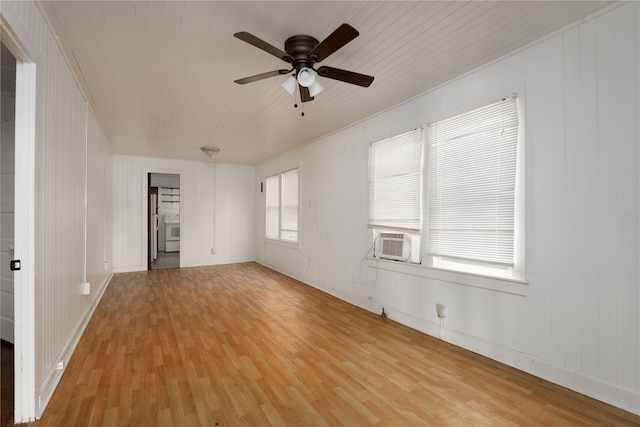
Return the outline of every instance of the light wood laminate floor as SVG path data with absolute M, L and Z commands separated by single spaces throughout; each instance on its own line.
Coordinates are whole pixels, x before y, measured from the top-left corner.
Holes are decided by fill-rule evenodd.
M 252 262 L 232 265 L 163 270 L 115 275 L 95 312 L 41 420 L 32 424 L 36 427 L 51 426 L 381 426 L 616 426 L 640 424 L 640 417 L 612 407 L 462 349 L 353 306 Z

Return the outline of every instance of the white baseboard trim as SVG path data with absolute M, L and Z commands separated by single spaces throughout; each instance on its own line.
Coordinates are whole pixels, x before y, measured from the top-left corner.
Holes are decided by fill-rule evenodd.
M 569 370 L 533 356 L 484 341 L 455 330 L 443 328 L 443 340 L 482 355 L 561 386 L 640 416 L 640 394 L 630 390 L 626 390 L 609 383 Z
M 108 274 L 98 289 L 97 293 L 93 295 L 93 298 L 89 306 L 87 311 L 77 327 L 75 332 L 67 342 L 45 376 L 38 390 L 38 398 L 36 402 L 36 412 L 35 416 L 36 420 L 40 419 L 66 369 L 68 363 L 88 323 L 95 311 L 114 274 L 113 272 Z M 63 369 L 58 369 L 57 365 L 59 361 L 63 361 L 64 365 Z
M 124 266 L 118 267 L 114 266 L 113 269 L 113 273 L 125 273 L 136 272 L 147 271 L 147 267 L 145 266 Z
M 624 389 L 597 379 L 566 369 L 530 355 L 492 343 L 485 341 L 462 332 L 444 327 L 440 330 L 440 324 L 398 311 L 391 307 L 384 306 L 385 313 L 389 319 L 450 343 L 548 381 L 624 410 L 640 416 L 640 393 Z M 380 315 L 384 305 L 376 301 L 371 301 L 361 296 L 349 294 L 333 289 L 328 289 L 321 284 L 287 271 L 262 259 L 257 259 L 256 262 L 356 306 Z
M 255 257 L 241 257 L 237 258 L 228 258 L 206 259 L 190 261 L 186 261 L 181 267 L 192 267 L 211 266 L 216 265 L 231 264 L 251 262 L 255 262 Z
M 254 262 L 256 257 L 220 258 L 215 259 L 207 259 L 184 261 L 181 266 L 181 268 L 195 267 L 215 265 L 232 264 L 237 263 Z M 145 266 L 140 265 L 136 266 L 113 266 L 113 273 L 126 273 L 146 271 L 149 269 Z

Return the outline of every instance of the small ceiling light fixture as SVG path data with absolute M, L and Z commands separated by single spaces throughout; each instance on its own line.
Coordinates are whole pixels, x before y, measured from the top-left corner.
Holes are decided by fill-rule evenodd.
M 291 95 L 293 95 L 296 88 L 297 82 L 296 78 L 293 75 L 288 77 L 285 81 L 281 83 L 281 86 Z
M 309 93 L 311 97 L 313 97 L 321 92 L 324 88 L 317 81 L 317 74 L 312 68 L 304 67 L 299 70 L 297 74 L 297 78 L 298 82 L 301 86 L 309 88 Z
M 214 155 L 218 153 L 220 150 L 220 148 L 216 147 L 206 146 L 200 148 L 202 152 L 203 152 L 210 158 Z
M 281 85 L 290 95 L 294 95 L 294 93 L 298 84 L 303 87 L 309 88 L 309 96 L 314 97 L 325 89 L 317 80 L 317 74 L 312 68 L 303 67 L 295 75 L 289 76 L 286 80 L 281 83 Z
M 297 79 L 299 84 L 304 87 L 309 87 L 315 82 L 316 78 L 316 74 L 311 68 L 303 67 L 298 71 L 297 75 Z
M 311 97 L 315 97 L 318 94 L 324 90 L 324 88 L 318 81 L 314 81 L 314 82 L 309 88 L 309 93 Z

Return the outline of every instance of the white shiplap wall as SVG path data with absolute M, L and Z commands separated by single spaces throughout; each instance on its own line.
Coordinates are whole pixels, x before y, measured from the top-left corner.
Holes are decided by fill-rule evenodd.
M 110 149 L 86 102 L 66 61 L 59 49 L 54 35 L 50 32 L 35 3 L 29 2 L 2 2 L 3 31 L 10 31 L 23 56 L 22 60 L 36 64 L 35 101 L 35 191 L 33 195 L 35 206 L 35 224 L 34 259 L 22 259 L 23 265 L 34 265 L 33 306 L 35 340 L 19 348 L 33 354 L 15 354 L 20 364 L 16 380 L 15 422 L 31 421 L 42 413 L 63 372 L 56 368 L 59 361 L 67 362 L 111 275 L 111 270 L 104 270 L 103 257 L 111 252 L 111 170 Z M 87 281 L 91 282 L 91 294 L 81 296 L 81 284 Z
M 436 336 L 440 333 L 435 304 L 444 303 L 448 313 L 442 327 L 442 338 L 640 415 L 639 220 L 639 147 L 638 106 L 640 102 L 640 3 L 623 5 L 468 74 L 404 104 L 256 167 L 256 180 L 301 164 L 301 250 L 264 242 L 264 196 L 256 196 L 257 261 L 367 309 L 378 312 L 383 306 L 391 318 Z M 421 267 L 399 267 L 396 263 L 379 261 L 377 271 L 362 261 L 371 244 L 371 233 L 367 228 L 367 144 L 488 102 L 518 91 L 525 113 L 526 149 L 526 284 L 498 282 L 484 286 L 472 278 L 458 277 Z
M 255 183 L 254 166 L 233 165 L 132 156 L 115 155 L 113 159 L 114 211 L 114 236 L 113 265 L 116 272 L 147 270 L 147 173 L 164 173 L 180 175 L 180 216 L 181 230 L 180 263 L 182 267 L 252 261 L 255 259 L 254 199 Z M 214 247 L 217 253 L 212 253 Z
M 88 153 L 87 158 L 87 196 L 86 271 L 86 281 L 94 286 L 100 285 L 106 281 L 111 271 L 112 249 L 112 181 L 111 177 L 112 165 L 109 145 L 106 140 L 93 116 L 89 115 L 88 119 L 87 138 Z

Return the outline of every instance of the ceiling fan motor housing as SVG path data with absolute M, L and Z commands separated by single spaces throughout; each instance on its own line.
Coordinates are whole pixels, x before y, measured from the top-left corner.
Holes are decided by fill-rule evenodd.
M 319 43 L 319 41 L 313 37 L 306 35 L 296 35 L 289 38 L 285 41 L 285 51 L 290 55 L 293 60 L 292 64 L 298 72 L 303 67 L 311 68 L 316 59 L 314 60 L 313 55 L 309 56 L 309 54 Z

